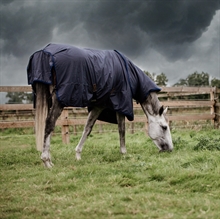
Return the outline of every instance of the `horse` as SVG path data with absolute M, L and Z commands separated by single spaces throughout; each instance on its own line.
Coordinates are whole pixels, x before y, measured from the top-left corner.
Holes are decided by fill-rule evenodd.
M 116 50 L 99 50 L 83 48 L 79 48 L 74 46 L 57 44 L 48 44 L 47 46 L 31 55 L 27 69 L 28 79 L 28 83 L 32 85 L 34 96 L 34 104 L 36 109 L 35 122 L 36 137 L 42 146 L 41 159 L 46 167 L 50 168 L 54 165 L 51 160 L 50 149 L 50 144 L 51 134 L 54 130 L 56 121 L 61 114 L 64 107 L 68 106 L 81 107 L 88 107 L 88 117 L 81 137 L 75 149 L 76 155 L 76 159 L 80 160 L 85 141 L 91 132 L 94 125 L 97 119 L 113 123 L 118 124 L 118 128 L 120 144 L 120 151 L 123 155 L 127 153 L 125 142 L 125 117 L 132 122 L 133 118 L 133 99 L 139 102 L 148 120 L 148 134 L 158 148 L 160 152 L 169 151 L 173 151 L 173 146 L 171 134 L 166 114 L 168 109 L 161 106 L 157 94 L 160 89 L 150 78 L 126 57 Z

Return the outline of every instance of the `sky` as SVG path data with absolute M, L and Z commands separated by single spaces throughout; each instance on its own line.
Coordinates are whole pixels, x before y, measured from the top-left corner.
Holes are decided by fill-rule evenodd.
M 111 50 L 116 49 L 123 53 L 129 58 L 139 67 L 143 70 L 158 74 L 164 73 L 168 79 L 168 85 L 171 86 L 182 78 L 184 79 L 195 71 L 208 73 L 211 77 L 220 79 L 220 0 L 71 0 L 0 0 L 0 86 L 5 85 L 27 85 L 27 76 L 26 69 L 30 56 L 50 43 L 55 43 L 68 44 L 80 47 Z

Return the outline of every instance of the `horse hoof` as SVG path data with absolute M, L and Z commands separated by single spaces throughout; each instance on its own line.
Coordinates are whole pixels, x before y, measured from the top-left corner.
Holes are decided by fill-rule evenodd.
M 50 161 L 45 161 L 44 164 L 45 167 L 47 168 L 51 168 L 55 165 Z
M 126 148 L 122 148 L 121 150 L 121 154 L 126 154 L 127 152 Z
M 76 152 L 76 160 L 81 160 L 81 154 L 78 152 Z

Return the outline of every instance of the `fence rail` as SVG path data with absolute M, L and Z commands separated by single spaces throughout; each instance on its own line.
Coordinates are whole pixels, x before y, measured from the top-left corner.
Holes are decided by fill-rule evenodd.
M 168 117 L 172 127 L 174 121 L 182 121 L 186 123 L 193 121 L 210 121 L 211 125 L 216 126 L 214 127 L 219 128 L 220 122 L 220 102 L 219 104 L 220 89 L 213 87 L 162 87 L 162 91 L 158 95 L 162 105 L 169 106 Z M 32 104 L 0 104 L 0 129 L 15 128 L 34 127 L 35 122 L 34 121 L 35 111 Z M 75 131 L 77 126 L 85 124 L 87 115 L 87 109 L 78 108 L 72 107 L 65 107 L 61 115 L 56 124 L 57 125 L 62 127 L 62 136 L 63 142 L 68 143 L 69 141 L 69 126 L 74 126 Z M 130 122 L 131 129 L 132 133 L 133 131 L 134 124 L 139 123 L 146 123 L 146 117 L 143 113 L 139 104 L 134 103 L 134 107 L 135 117 L 134 121 Z M 32 92 L 31 86 L 0 86 L 0 92 Z M 208 94 L 209 98 L 204 100 L 185 99 L 181 100 L 177 97 L 185 98 L 192 95 L 197 95 L 201 94 Z M 98 121 L 97 120 L 96 124 L 102 125 L 107 123 Z

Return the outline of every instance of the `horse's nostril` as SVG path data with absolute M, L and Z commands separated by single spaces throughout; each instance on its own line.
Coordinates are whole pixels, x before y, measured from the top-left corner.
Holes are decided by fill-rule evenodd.
M 168 148 L 168 146 L 166 144 L 162 144 L 161 147 L 162 150 L 167 150 Z
M 173 150 L 169 148 L 168 144 L 162 144 L 161 146 L 161 150 L 158 152 L 165 152 L 166 151 L 171 152 Z

